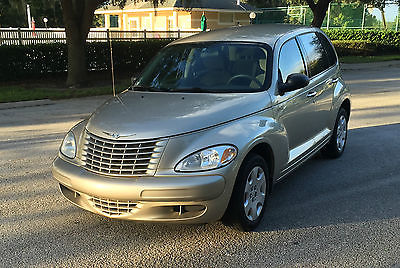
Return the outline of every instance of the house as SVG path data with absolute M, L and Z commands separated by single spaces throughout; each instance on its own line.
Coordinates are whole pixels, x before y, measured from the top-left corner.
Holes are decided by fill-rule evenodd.
M 152 1 L 143 0 L 136 3 L 128 0 L 124 8 L 122 9 L 116 6 L 106 6 L 95 11 L 95 15 L 104 15 L 104 25 L 105 29 L 134 31 L 135 30 L 160 31 L 187 30 L 200 30 L 201 17 L 204 11 L 207 20 L 207 28 L 212 29 L 228 27 L 239 24 L 244 25 L 249 24 L 250 20 L 249 15 L 253 11 L 257 13 L 257 9 L 238 0 L 166 0 L 156 8 L 152 5 Z

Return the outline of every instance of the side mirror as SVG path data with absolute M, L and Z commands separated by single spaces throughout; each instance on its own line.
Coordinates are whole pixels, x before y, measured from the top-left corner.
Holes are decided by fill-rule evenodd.
M 286 92 L 288 92 L 296 90 L 305 87 L 309 84 L 310 80 L 309 77 L 303 74 L 299 73 L 293 73 L 288 76 L 286 82 L 284 83 L 280 83 L 278 87 L 279 93 L 281 95 L 282 95 Z

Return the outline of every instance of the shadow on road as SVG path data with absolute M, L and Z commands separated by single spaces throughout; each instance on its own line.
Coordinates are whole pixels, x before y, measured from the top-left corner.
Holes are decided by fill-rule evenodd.
M 400 124 L 362 128 L 350 130 L 348 143 L 345 152 L 341 158 L 332 160 L 323 158 L 319 153 L 281 183 L 277 184 L 275 188 L 263 221 L 258 231 L 285 230 L 346 223 L 370 221 L 400 217 L 400 168 L 399 163 L 400 141 L 399 137 L 400 129 Z

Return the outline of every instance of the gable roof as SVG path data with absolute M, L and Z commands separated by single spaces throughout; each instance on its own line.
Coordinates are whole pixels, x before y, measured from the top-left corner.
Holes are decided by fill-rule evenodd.
M 221 10 L 240 11 L 244 12 L 249 11 L 255 11 L 260 10 L 245 3 L 241 2 L 239 7 L 236 0 L 166 0 L 161 4 L 159 4 L 157 8 L 165 8 L 188 9 L 206 9 Z M 137 1 L 135 4 L 133 0 L 127 0 L 124 10 L 141 9 L 155 9 L 151 1 L 145 1 L 147 0 Z M 107 6 L 97 9 L 97 11 L 116 10 L 121 10 L 121 8 L 117 6 L 111 5 L 107 5 Z

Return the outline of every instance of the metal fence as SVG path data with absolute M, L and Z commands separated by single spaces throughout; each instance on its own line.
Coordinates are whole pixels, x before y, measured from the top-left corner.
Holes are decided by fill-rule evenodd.
M 64 28 L 48 29 L 35 29 L 35 30 L 24 28 L 0 28 L 0 45 L 25 45 L 47 43 L 54 43 L 58 42 L 62 43 L 66 43 L 66 36 Z M 88 35 L 87 42 L 107 42 L 110 38 L 114 41 L 137 41 L 149 39 L 178 39 L 182 37 L 186 37 L 197 33 L 200 31 L 183 31 L 179 30 L 175 31 L 124 31 L 100 29 L 91 29 Z
M 338 3 L 331 3 L 327 11 L 322 27 L 326 29 L 335 28 L 371 29 L 384 29 L 398 31 L 400 30 L 400 8 L 396 5 L 389 5 L 390 12 L 386 12 L 386 29 L 383 21 L 381 13 L 377 8 L 357 3 L 344 4 Z M 311 10 L 308 6 L 291 6 L 287 7 L 267 8 L 262 9 L 263 13 L 256 16 L 256 23 L 262 24 L 267 23 L 290 23 L 295 24 L 310 25 L 313 19 L 313 14 Z

